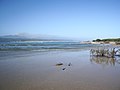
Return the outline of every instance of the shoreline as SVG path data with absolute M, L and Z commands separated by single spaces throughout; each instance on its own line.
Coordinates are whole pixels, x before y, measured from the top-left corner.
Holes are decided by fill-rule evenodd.
M 22 56 L 15 58 L 14 57 L 8 58 L 5 60 L 0 60 L 0 74 L 1 72 L 0 81 L 0 86 L 2 90 L 50 90 L 98 90 L 118 90 L 120 89 L 119 85 L 120 81 L 119 75 L 120 77 L 120 64 L 115 62 L 112 62 L 112 60 L 106 59 L 104 57 L 103 61 L 102 58 L 90 58 L 89 51 L 84 51 L 70 51 L 64 52 L 66 51 L 58 52 L 50 52 L 40 54 L 34 54 L 36 53 L 26 56 Z M 57 63 L 62 63 L 64 64 L 60 66 L 56 66 Z M 70 67 L 69 64 L 69 63 L 71 63 Z M 98 62 L 99 59 L 99 64 Z
M 52 53 L 60 53 L 64 52 L 62 53 L 67 52 L 75 52 L 88 51 L 91 49 L 89 48 L 87 49 L 77 49 L 79 50 L 73 49 L 66 50 L 66 49 L 61 50 L 63 49 L 59 50 L 55 50 L 45 51 L 0 51 L 0 59 L 11 58 L 23 57 L 27 57 L 33 55 L 40 55 Z

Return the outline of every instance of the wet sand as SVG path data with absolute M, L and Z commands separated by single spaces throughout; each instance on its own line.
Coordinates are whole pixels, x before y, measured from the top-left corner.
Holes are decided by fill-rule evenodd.
M 40 53 L 22 56 L 17 57 L 15 56 L 8 58 L 1 58 L 0 63 L 0 90 L 120 90 L 120 60 L 118 57 L 116 60 L 105 58 L 100 58 L 90 57 L 88 51 L 63 51 L 59 52 L 55 51 L 57 52 L 52 52 Z M 57 66 L 55 65 L 58 63 L 63 63 L 63 65 Z M 70 66 L 67 64 L 71 63 L 71 65 Z M 62 69 L 65 68 L 64 70 Z

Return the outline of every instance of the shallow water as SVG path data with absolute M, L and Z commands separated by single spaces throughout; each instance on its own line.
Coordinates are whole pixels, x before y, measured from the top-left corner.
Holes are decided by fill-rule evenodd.
M 76 50 L 81 49 L 79 50 L 83 49 L 87 49 L 91 47 L 91 48 L 94 47 L 100 46 L 101 45 L 87 44 L 83 44 L 78 41 L 16 41 L 12 40 L 10 41 L 6 41 L 6 39 L 1 41 L 1 37 L 0 40 L 0 51 L 42 51 L 40 52 L 44 51 L 48 51 L 61 50 L 69 50 L 74 49 Z
M 15 56 L 7 58 L 1 58 L 0 63 L 0 90 L 120 90 L 120 58 L 118 57 L 115 59 L 108 58 L 92 57 L 89 56 L 89 51 L 63 51 L 59 52 L 58 51 L 54 52 L 51 52 L 41 53 L 26 55 L 18 57 Z M 56 66 L 56 64 L 61 62 L 64 64 L 60 66 Z M 71 63 L 71 66 L 68 66 L 69 63 Z M 62 69 L 65 68 L 65 70 Z

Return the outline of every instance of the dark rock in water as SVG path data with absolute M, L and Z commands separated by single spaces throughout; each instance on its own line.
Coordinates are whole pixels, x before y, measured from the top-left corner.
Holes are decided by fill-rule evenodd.
M 71 66 L 73 64 L 69 63 L 68 66 Z
M 67 69 L 65 68 L 61 69 L 63 70 Z
M 60 63 L 56 64 L 56 66 L 60 66 L 64 64 L 63 63 Z
M 120 55 L 114 55 L 119 57 L 120 57 Z

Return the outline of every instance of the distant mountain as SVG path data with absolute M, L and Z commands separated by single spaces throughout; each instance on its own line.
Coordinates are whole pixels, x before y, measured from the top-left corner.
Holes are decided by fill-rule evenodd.
M 27 37 L 23 37 L 16 35 L 6 35 L 4 36 L 0 36 L 0 38 L 25 38 Z
M 21 34 L 12 35 L 8 35 L 0 36 L 0 41 L 67 41 L 65 40 L 69 41 L 69 39 L 67 39 L 59 37 L 47 35 L 38 35 L 40 34 L 34 35 L 23 33 L 19 33 Z

